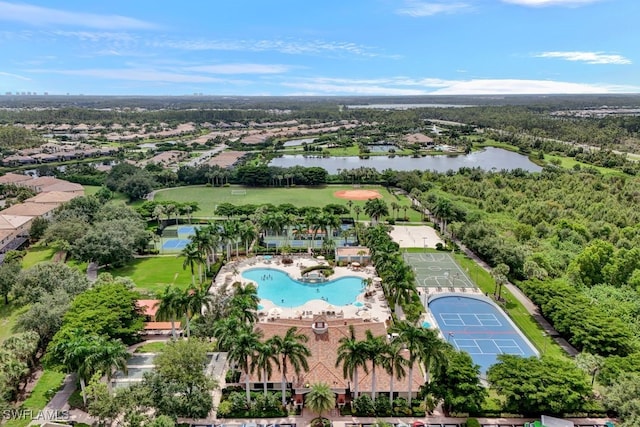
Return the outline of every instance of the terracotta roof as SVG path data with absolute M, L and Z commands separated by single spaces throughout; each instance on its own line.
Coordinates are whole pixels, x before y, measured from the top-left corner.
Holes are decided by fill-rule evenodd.
M 59 205 L 80 196 L 80 194 L 70 192 L 54 191 L 49 192 L 41 193 L 35 196 L 25 200 L 25 202 L 30 202 L 44 204 L 50 204 Z
M 257 323 L 256 328 L 262 331 L 265 340 L 275 335 L 284 335 L 291 326 L 298 326 L 298 332 L 307 336 L 308 340 L 306 344 L 312 355 L 308 359 L 309 371 L 301 373 L 300 377 L 294 379 L 293 368 L 287 367 L 289 381 L 293 382 L 295 388 L 304 388 L 306 384 L 321 382 L 327 383 L 334 389 L 346 389 L 350 384 L 350 380 L 343 377 L 342 366 L 335 367 L 340 338 L 349 336 L 349 325 L 353 325 L 357 339 L 364 339 L 367 329 L 375 336 L 387 336 L 386 324 L 379 322 L 364 322 L 360 319 L 326 320 L 329 325 L 328 332 L 317 336 L 311 329 L 312 321 L 306 320 L 284 319 L 279 322 Z M 376 387 L 378 392 L 390 391 L 390 376 L 382 369 L 376 368 Z M 359 369 L 358 375 L 359 391 L 371 391 L 371 366 L 368 374 Z M 417 366 L 414 369 L 412 391 L 416 393 L 424 381 Z M 401 380 L 394 380 L 394 390 L 408 390 L 408 377 Z M 280 383 L 281 371 L 275 366 L 273 372 L 268 382 Z M 256 372 L 251 375 L 250 382 L 261 383 Z
M 63 180 L 57 180 L 59 181 L 48 185 L 40 187 L 42 192 L 68 192 L 79 193 L 79 195 L 84 194 L 84 187 L 80 184 L 68 182 Z
M 11 173 L 7 173 L 7 174 L 0 176 L 0 184 L 14 184 L 26 181 L 32 180 L 34 178 L 32 177 L 27 175 Z
M 156 315 L 158 308 L 157 304 L 159 303 L 159 300 L 153 300 L 141 299 L 136 302 L 136 305 L 142 309 L 144 315 L 147 316 L 153 317 Z
M 0 214 L 0 230 L 14 230 L 23 225 L 31 221 L 33 218 L 29 216 L 10 215 Z
M 1 211 L 0 210 L 0 215 L 17 215 L 30 216 L 32 217 L 44 215 L 56 209 L 57 205 L 28 202 L 17 204 Z
M 144 325 L 144 329 L 147 330 L 157 330 L 170 331 L 172 328 L 171 322 L 146 322 Z M 175 328 L 177 330 L 181 329 L 181 322 L 174 322 Z

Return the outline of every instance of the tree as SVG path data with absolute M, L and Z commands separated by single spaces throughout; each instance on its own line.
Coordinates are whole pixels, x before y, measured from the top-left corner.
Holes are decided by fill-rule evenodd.
M 592 392 L 586 375 L 576 367 L 572 361 L 545 357 L 539 358 L 535 357 L 525 358 L 516 355 L 498 355 L 498 362 L 490 367 L 487 372 L 487 378 L 492 387 L 505 401 L 504 410 L 511 413 L 519 413 L 524 415 L 546 413 L 553 415 L 559 415 L 565 413 L 573 413 L 582 411 Z
M 374 336 L 370 330 L 367 330 L 365 335 L 364 348 L 367 358 L 371 362 L 372 370 L 371 391 L 372 399 L 375 403 L 376 397 L 376 367 L 384 363 L 384 352 L 386 348 L 386 338 L 381 336 Z
M 308 365 L 307 358 L 311 356 L 310 350 L 304 345 L 307 341 L 308 337 L 301 333 L 297 333 L 297 327 L 292 327 L 287 330 L 284 336 L 275 335 L 271 339 L 276 350 L 280 357 L 280 367 L 282 375 L 281 379 L 282 401 L 283 407 L 286 403 L 286 392 L 285 394 L 287 380 L 286 378 L 288 363 L 292 366 L 295 373 L 299 376 L 302 370 L 308 371 Z
M 16 282 L 13 288 L 13 293 L 16 299 L 23 303 L 31 303 L 43 301 L 58 289 L 62 290 L 72 297 L 86 290 L 89 286 L 89 282 L 85 274 L 77 269 L 69 266 L 63 263 L 39 263 L 27 269 L 22 270 L 18 275 Z
M 156 318 L 160 320 L 168 320 L 171 322 L 172 334 L 173 340 L 177 339 L 175 325 L 176 317 L 181 313 L 184 306 L 184 296 L 178 288 L 168 285 L 158 297 L 159 299 L 158 308 L 156 314 Z
M 443 400 L 443 408 L 446 414 L 457 413 L 473 413 L 478 412 L 487 396 L 486 390 L 480 382 L 480 369 L 478 365 L 474 364 L 471 356 L 464 352 L 460 352 L 450 348 L 446 353 L 448 361 L 444 368 L 436 371 L 434 377 L 431 388 L 433 395 L 437 398 Z
M 250 395 L 250 376 L 252 372 L 252 368 L 251 361 L 260 347 L 260 343 L 261 333 L 255 330 L 251 324 L 244 324 L 241 328 L 235 332 L 235 336 L 233 339 L 233 344 L 229 350 L 228 355 L 228 359 L 238 364 L 245 376 L 245 388 L 247 405 L 250 405 L 251 400 Z
M 35 331 L 39 337 L 39 349 L 43 351 L 62 325 L 63 317 L 67 311 L 71 302 L 71 298 L 65 291 L 58 289 L 51 294 L 45 301 L 40 301 L 35 303 L 30 306 L 28 311 L 21 315 L 18 319 L 17 326 L 20 330 L 27 331 Z
M 591 386 L 593 387 L 597 373 L 602 369 L 604 363 L 604 359 L 601 355 L 596 355 L 585 352 L 580 352 L 574 359 L 577 367 L 581 369 L 591 377 Z
M 208 310 L 213 302 L 213 295 L 209 293 L 206 285 L 200 285 L 202 286 L 191 288 L 186 290 L 184 295 L 183 308 L 185 309 L 186 331 L 187 338 L 191 336 L 190 319 L 195 314 L 201 315 L 203 309 Z
M 381 362 L 382 366 L 390 377 L 390 387 L 389 402 L 391 406 L 393 405 L 394 395 L 394 379 L 402 379 L 407 376 L 405 368 L 409 365 L 409 361 L 403 354 L 403 346 L 401 340 L 394 340 L 385 344 L 385 347 L 382 353 L 382 360 Z
M 343 376 L 350 379 L 354 386 L 354 399 L 358 399 L 358 384 L 359 386 L 358 371 L 362 368 L 368 375 L 367 356 L 364 342 L 357 339 L 355 335 L 355 328 L 351 324 L 349 327 L 349 335 L 345 337 L 340 338 L 337 352 L 336 367 L 342 364 L 343 370 Z
M 618 414 L 623 419 L 622 427 L 630 427 L 638 425 L 637 423 L 640 419 L 640 374 L 636 373 L 631 373 L 627 375 L 620 376 L 612 386 L 605 388 L 603 395 L 603 402 L 606 408 Z
M 273 370 L 273 366 L 274 364 L 279 366 L 279 360 L 274 343 L 270 339 L 265 342 L 260 344 L 252 360 L 252 365 L 251 370 L 257 370 L 259 379 L 263 380 L 263 388 L 265 397 L 267 394 L 267 380 L 271 377 Z
M 335 395 L 327 383 L 317 383 L 312 385 L 310 390 L 305 399 L 305 405 L 312 411 L 318 413 L 318 417 L 322 419 L 322 413 L 330 410 L 335 407 Z
M 204 261 L 202 253 L 199 249 L 196 243 L 190 241 L 179 254 L 184 257 L 182 266 L 184 271 L 188 267 L 190 268 L 192 281 L 192 287 L 195 287 L 195 266 L 197 265 L 200 270 Z M 201 277 L 201 274 L 198 275 Z
M 206 418 L 212 408 L 211 390 L 217 385 L 207 375 L 205 371 L 208 361 L 207 353 L 208 343 L 193 338 L 188 340 L 173 341 L 167 344 L 154 361 L 155 365 L 155 373 L 146 377 L 142 383 L 152 390 L 150 394 L 158 414 L 174 417 L 197 418 Z
M 372 224 L 376 224 L 378 222 L 380 217 L 385 216 L 389 214 L 388 205 L 381 199 L 370 199 L 365 202 L 364 212 L 371 217 Z
M 5 260 L 5 261 L 0 267 L 0 294 L 4 299 L 5 306 L 9 304 L 9 295 L 11 292 L 21 269 L 20 262 L 16 260 L 10 261 Z
M 355 205 L 357 206 L 354 206 L 353 210 L 356 215 L 356 222 L 359 222 L 359 216 L 362 211 L 362 207 L 359 205 Z
M 509 266 L 503 263 L 501 263 L 491 270 L 491 275 L 495 282 L 496 286 L 494 291 L 494 295 L 497 300 L 501 300 L 501 294 L 502 286 L 509 282 L 507 276 L 510 270 Z
M 32 222 L 29 233 L 29 237 L 32 242 L 36 241 L 42 238 L 48 227 L 50 222 L 46 219 L 42 217 L 35 217 Z

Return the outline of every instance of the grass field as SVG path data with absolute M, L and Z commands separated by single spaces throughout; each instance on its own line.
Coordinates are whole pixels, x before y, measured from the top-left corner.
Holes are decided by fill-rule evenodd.
M 26 399 L 21 408 L 26 410 L 29 409 L 33 411 L 33 415 L 36 416 L 39 410 L 45 409 L 44 408 L 52 396 L 50 390 L 54 391 L 59 389 L 65 377 L 65 374 L 55 371 L 45 370 L 29 397 Z M 26 417 L 25 419 L 16 419 L 8 421 L 4 426 L 7 427 L 26 427 L 32 420 Z
M 19 307 L 10 301 L 8 305 L 4 305 L 4 301 L 0 302 L 0 343 L 10 336 L 14 333 L 13 329 L 18 318 L 22 314 L 28 310 L 28 306 Z
M 36 264 L 45 261 L 50 261 L 57 250 L 51 246 L 38 245 L 34 245 L 29 248 L 23 260 L 22 265 L 24 269 L 31 267 Z
M 85 190 L 85 195 L 93 195 L 97 193 L 101 187 L 97 186 L 83 185 L 83 186 Z M 128 197 L 121 193 L 117 192 L 116 191 L 113 195 L 113 200 L 118 201 L 122 201 L 126 202 L 128 201 Z
M 151 342 L 143 345 L 137 348 L 136 347 L 135 353 L 155 353 L 159 352 L 165 348 L 166 346 L 166 342 L 162 341 L 164 342 Z
M 111 273 L 114 277 L 128 277 L 132 279 L 136 285 L 136 290 L 145 293 L 156 293 L 160 292 L 168 285 L 173 284 L 182 289 L 188 288 L 191 283 L 191 274 L 188 267 L 186 271 L 182 268 L 183 258 L 176 256 L 161 256 L 157 257 L 141 258 L 136 259 L 127 266 L 121 268 L 99 271 Z
M 597 170 L 604 175 L 610 175 L 625 176 L 625 174 L 618 170 L 604 167 L 596 166 L 581 162 L 577 161 L 573 158 L 569 157 L 565 157 L 545 154 L 545 161 L 549 162 L 552 160 L 559 161 L 562 168 L 567 169 L 573 169 L 575 165 L 580 165 L 581 168 L 584 169 L 592 168 Z
M 311 187 L 273 188 L 251 188 L 238 186 L 222 187 L 191 186 L 174 188 L 160 191 L 155 194 L 155 200 L 162 201 L 188 202 L 195 201 L 199 202 L 199 209 L 193 216 L 198 217 L 213 217 L 216 207 L 222 203 L 231 203 L 236 205 L 249 204 L 259 205 L 269 203 L 276 205 L 290 203 L 296 206 L 314 206 L 321 207 L 331 203 L 347 205 L 347 200 L 335 197 L 334 192 L 342 190 L 354 190 L 353 186 L 345 185 Z M 410 200 L 406 197 L 397 198 L 382 186 L 362 186 L 361 189 L 377 190 L 383 197 L 392 215 L 390 203 L 395 202 L 402 206 L 411 206 Z M 411 221 L 420 221 L 420 214 L 409 208 L 406 213 Z M 246 190 L 246 195 L 232 195 L 231 190 Z M 353 205 L 364 206 L 365 201 L 354 201 Z M 360 219 L 369 219 L 365 214 L 360 213 Z M 401 216 L 405 212 L 400 211 Z

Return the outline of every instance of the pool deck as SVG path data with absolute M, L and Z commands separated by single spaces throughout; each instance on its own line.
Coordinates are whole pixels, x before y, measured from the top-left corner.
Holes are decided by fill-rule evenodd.
M 262 307 L 257 313 L 261 322 L 274 321 L 278 319 L 312 319 L 317 315 L 325 315 L 329 319 L 360 319 L 364 321 L 383 322 L 391 318 L 391 313 L 379 283 L 374 283 L 357 296 L 356 301 L 362 303 L 360 307 L 352 304 L 343 306 L 334 306 L 320 299 L 311 300 L 301 306 L 292 308 L 280 306 L 269 300 L 260 300 Z M 238 281 L 244 283 L 253 282 L 242 277 L 242 272 L 248 269 L 259 268 L 274 268 L 285 272 L 295 279 L 299 279 L 304 268 L 317 265 L 328 265 L 326 260 L 309 257 L 293 257 L 294 263 L 286 265 L 281 262 L 282 256 L 267 258 L 258 256 L 240 261 L 229 262 L 219 273 L 210 291 L 215 293 L 218 289 Z M 360 277 L 364 279 L 376 277 L 375 268 L 370 267 L 333 267 L 335 272 L 329 279 L 333 280 L 348 276 Z M 365 292 L 371 295 L 365 298 Z

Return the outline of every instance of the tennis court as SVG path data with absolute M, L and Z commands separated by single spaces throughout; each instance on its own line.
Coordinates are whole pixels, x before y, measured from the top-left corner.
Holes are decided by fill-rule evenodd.
M 476 287 L 470 279 L 455 261 L 449 253 L 437 252 L 439 253 L 404 253 L 404 260 L 413 268 L 416 278 L 416 286 L 426 288 L 437 288 L 439 292 L 444 288 L 455 288 L 470 289 Z
M 183 249 L 189 244 L 190 240 L 188 239 L 164 239 L 163 245 L 162 246 L 163 250 L 179 250 Z
M 459 350 L 467 352 L 481 369 L 483 375 L 490 366 L 496 363 L 498 354 L 509 354 L 527 357 L 539 355 L 536 349 L 511 320 L 495 303 L 485 296 L 474 295 L 443 294 L 431 296 L 428 301 L 428 307 L 437 323 L 445 339 Z

